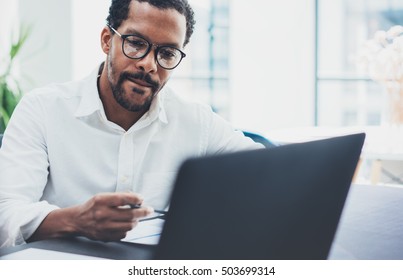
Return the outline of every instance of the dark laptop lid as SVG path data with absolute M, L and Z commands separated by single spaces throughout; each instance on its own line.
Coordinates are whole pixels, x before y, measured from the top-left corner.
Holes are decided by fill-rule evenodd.
M 188 160 L 182 166 L 177 177 L 169 211 L 155 256 L 156 259 L 326 259 L 329 251 L 359 157 L 364 140 L 365 133 L 345 136 L 316 141 L 281 146 L 276 148 L 257 150 Z

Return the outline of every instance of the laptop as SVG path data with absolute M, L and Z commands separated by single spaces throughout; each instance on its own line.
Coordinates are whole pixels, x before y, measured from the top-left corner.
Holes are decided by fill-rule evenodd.
M 363 145 L 366 134 L 362 133 L 302 143 L 286 145 L 268 149 L 248 151 L 191 159 L 187 160 L 181 167 L 177 176 L 170 206 L 159 242 L 153 254 L 154 259 L 206 260 L 263 259 L 297 259 L 326 259 L 328 255 Z

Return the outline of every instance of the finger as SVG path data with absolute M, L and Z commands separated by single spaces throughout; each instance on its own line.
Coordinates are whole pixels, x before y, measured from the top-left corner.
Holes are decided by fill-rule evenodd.
M 105 205 L 111 207 L 115 207 L 129 205 L 133 204 L 134 205 L 141 205 L 143 201 L 143 199 L 139 194 L 133 193 L 104 193 L 100 194 L 97 194 L 94 198 L 94 203 L 98 205 Z
M 104 227 L 104 231 L 107 232 L 126 232 L 132 230 L 134 227 L 138 222 L 139 221 L 136 220 L 132 221 L 123 221 L 125 222 L 119 221 L 112 221 L 107 225 Z
M 117 209 L 113 211 L 114 213 L 110 215 L 110 218 L 115 221 L 133 221 L 151 215 L 154 211 L 155 210 L 151 207 L 140 207 L 142 208 L 130 209 L 114 208 Z
M 115 193 L 114 200 L 110 202 L 116 204 L 110 204 L 110 206 L 115 206 L 134 205 L 141 205 L 143 202 L 143 198 L 141 195 L 134 193 Z
M 131 210 L 132 211 L 135 218 L 142 218 L 150 215 L 154 213 L 154 209 L 151 207 L 143 207 L 139 208 Z

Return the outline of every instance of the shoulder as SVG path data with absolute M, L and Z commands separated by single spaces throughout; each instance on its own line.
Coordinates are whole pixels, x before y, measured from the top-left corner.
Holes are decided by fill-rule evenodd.
M 214 114 L 210 106 L 197 100 L 179 94 L 170 88 L 166 87 L 160 92 L 161 96 L 160 97 L 167 114 L 171 116 L 176 115 L 192 117 L 213 117 Z
M 212 110 L 211 106 L 196 100 L 191 99 L 177 94 L 171 89 L 167 88 L 161 93 L 161 98 L 169 123 L 177 123 L 183 128 L 185 127 L 192 130 L 192 131 L 201 130 L 207 133 L 213 132 L 221 133 L 224 131 L 232 131 L 234 130 L 231 124 L 225 119 Z
M 41 108 L 48 113 L 60 110 L 66 109 L 70 112 L 74 111 L 80 103 L 84 95 L 88 95 L 97 94 L 93 91 L 97 91 L 96 86 L 96 78 L 91 76 L 80 80 L 61 83 L 55 83 L 37 88 L 25 94 L 20 102 L 22 107 L 24 105 L 33 106 L 38 109 Z
M 79 81 L 73 81 L 62 83 L 55 83 L 40 87 L 32 90 L 24 95 L 24 98 L 33 99 L 67 99 L 81 96 L 83 92 L 83 88 L 88 84 L 88 79 L 84 79 Z

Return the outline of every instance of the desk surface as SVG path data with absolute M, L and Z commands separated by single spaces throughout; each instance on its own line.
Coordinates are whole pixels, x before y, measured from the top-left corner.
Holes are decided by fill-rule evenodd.
M 396 187 L 352 185 L 329 256 L 329 259 L 398 259 L 403 260 L 403 188 Z M 137 244 L 122 242 L 111 242 L 107 243 L 96 241 L 92 241 L 82 237 L 77 238 L 46 240 L 0 250 L 0 256 L 8 254 L 29 248 L 37 248 L 77 254 L 112 259 L 150 259 L 155 246 Z
M 38 241 L 14 247 L 0 249 L 0 258 L 9 254 L 18 252 L 25 249 L 42 249 L 73 254 L 107 259 L 128 260 L 136 260 L 134 259 L 144 260 L 151 259 L 156 245 L 147 245 L 124 242 L 107 242 L 95 241 L 82 237 L 75 237 L 73 238 L 52 239 L 46 240 Z M 48 259 L 48 256 L 44 255 L 42 259 Z M 65 259 L 61 254 L 60 259 Z
M 403 260 L 403 188 L 399 187 L 375 186 L 367 186 L 353 185 L 348 196 L 345 206 L 329 257 L 331 259 L 398 259 Z
M 400 144 L 403 143 L 403 127 L 363 126 L 339 127 L 326 127 L 320 126 L 318 127 L 301 127 L 281 129 L 275 129 L 268 132 L 266 137 L 276 143 L 283 144 L 303 142 L 338 136 L 343 135 L 364 132 L 366 133 L 366 139 L 364 144 L 362 156 L 368 159 L 377 159 L 397 161 L 403 161 L 403 146 Z

